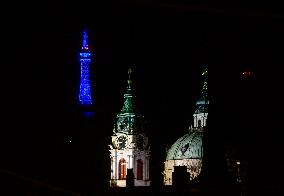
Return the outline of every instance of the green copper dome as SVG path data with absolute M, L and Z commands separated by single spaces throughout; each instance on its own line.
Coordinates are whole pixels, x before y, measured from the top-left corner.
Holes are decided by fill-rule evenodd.
M 177 140 L 171 147 L 168 151 L 167 154 L 166 160 L 183 159 L 191 159 L 202 158 L 203 154 L 202 142 L 203 132 L 201 131 L 196 131 L 198 130 L 191 132 L 186 134 Z
M 195 110 L 194 114 L 203 113 L 208 113 L 209 100 L 208 102 L 207 97 L 202 96 L 196 103 Z

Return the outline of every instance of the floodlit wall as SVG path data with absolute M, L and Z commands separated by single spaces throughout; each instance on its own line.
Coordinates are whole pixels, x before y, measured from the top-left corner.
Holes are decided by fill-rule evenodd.
M 187 168 L 187 172 L 191 173 L 190 174 L 190 180 L 192 180 L 198 176 L 200 174 L 202 165 L 202 159 L 181 159 L 177 160 L 166 160 L 164 163 L 164 168 L 165 166 L 164 173 L 164 185 L 172 185 L 172 174 L 174 171 L 174 166 L 186 166 Z

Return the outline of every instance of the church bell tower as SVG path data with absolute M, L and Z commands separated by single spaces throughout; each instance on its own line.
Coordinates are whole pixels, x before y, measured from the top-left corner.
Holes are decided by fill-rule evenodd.
M 132 176 L 132 186 L 150 186 L 149 173 L 149 165 L 150 151 L 148 142 L 148 138 L 145 134 L 144 125 L 144 116 L 139 113 L 136 108 L 132 86 L 131 75 L 132 70 L 129 67 L 128 72 L 128 78 L 127 83 L 128 83 L 124 97 L 124 102 L 121 111 L 117 114 L 115 124 L 113 130 L 113 134 L 111 137 L 112 144 L 109 145 L 110 149 L 111 172 L 110 185 L 112 187 L 126 187 L 127 185 L 126 179 Z

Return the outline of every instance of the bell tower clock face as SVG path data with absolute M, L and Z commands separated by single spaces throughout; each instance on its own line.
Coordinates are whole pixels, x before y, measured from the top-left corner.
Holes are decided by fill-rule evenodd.
M 127 137 L 124 135 L 122 135 L 118 137 L 116 141 L 116 144 L 119 149 L 124 149 L 127 145 Z

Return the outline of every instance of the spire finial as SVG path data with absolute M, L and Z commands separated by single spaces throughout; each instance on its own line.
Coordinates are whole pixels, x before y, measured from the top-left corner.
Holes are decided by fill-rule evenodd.
M 129 79 L 130 81 L 130 78 L 132 71 L 131 67 L 128 68 L 128 73 Z
M 128 69 L 128 86 L 130 89 L 132 81 L 131 80 L 131 76 L 132 70 L 130 66 Z
M 202 73 L 203 79 L 204 77 L 203 82 L 202 91 L 203 95 L 206 95 L 207 94 L 208 84 L 207 82 L 208 78 L 208 70 L 206 64 L 203 69 Z
M 86 30 L 84 31 L 83 32 L 83 38 L 82 49 L 84 49 L 88 50 L 88 47 L 87 36 L 88 38 Z

